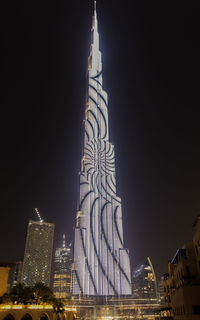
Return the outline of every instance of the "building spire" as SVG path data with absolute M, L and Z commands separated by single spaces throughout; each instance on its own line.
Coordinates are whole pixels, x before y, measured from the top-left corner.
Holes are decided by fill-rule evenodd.
M 92 28 L 94 31 L 95 28 L 95 24 L 97 27 L 97 20 L 96 5 L 96 0 L 94 0 L 94 12 L 93 19 Z
M 37 208 L 35 208 L 35 211 L 38 217 L 40 223 L 41 222 L 42 223 L 44 221 L 41 217 L 39 212 Z
M 94 14 L 96 17 L 96 0 L 94 0 Z
M 98 26 L 96 8 L 96 0 L 94 0 L 94 12 L 92 22 L 92 26 L 91 30 L 92 34 L 91 40 L 90 53 L 88 60 L 88 70 L 91 70 L 92 68 L 95 73 L 98 68 L 98 65 L 101 64 L 101 54 L 99 50 L 99 41 Z
M 63 234 L 63 244 L 62 245 L 64 249 L 66 247 L 65 234 Z

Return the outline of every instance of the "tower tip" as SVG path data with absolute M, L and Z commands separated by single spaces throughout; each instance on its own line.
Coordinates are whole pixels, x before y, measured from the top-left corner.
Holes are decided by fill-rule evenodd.
M 35 207 L 35 211 L 38 217 L 40 223 L 41 221 L 41 223 L 45 221 L 41 218 L 41 217 L 38 209 L 36 208 Z
M 94 11 L 96 14 L 96 0 L 94 0 Z
M 66 247 L 65 234 L 63 234 L 63 244 L 62 245 L 64 249 Z

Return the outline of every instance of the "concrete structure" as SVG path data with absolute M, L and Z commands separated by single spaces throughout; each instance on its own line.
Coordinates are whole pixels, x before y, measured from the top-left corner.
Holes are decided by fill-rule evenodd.
M 164 287 L 164 293 L 165 307 L 169 314 L 176 320 L 181 320 L 186 319 L 191 320 L 196 319 L 200 319 L 200 271 L 199 267 L 200 263 L 200 215 L 195 222 L 195 233 L 193 239 L 191 243 L 184 244 L 182 248 L 177 250 L 176 254 L 173 258 L 168 264 L 168 273 L 164 275 L 163 283 Z
M 63 235 L 63 242 L 61 247 L 57 248 L 56 247 L 55 253 L 54 262 L 54 266 L 53 287 L 53 291 L 56 298 L 66 298 L 70 295 L 71 285 L 71 272 L 72 260 L 72 256 L 71 243 L 68 247 L 66 244 L 65 237 L 65 235 Z
M 146 301 L 146 299 L 133 299 L 133 297 L 129 295 L 130 296 L 122 296 L 124 297 L 114 296 L 106 297 L 100 296 L 96 297 L 96 296 L 87 297 L 83 296 L 81 297 L 73 296 L 71 303 L 76 306 L 77 312 L 77 318 L 81 320 L 130 320 L 137 320 L 141 319 L 146 320 L 153 320 L 160 319 L 160 315 L 156 313 L 160 306 L 155 298 L 150 301 Z
M 64 308 L 63 312 L 58 314 L 53 310 L 53 306 L 49 305 L 14 305 L 6 304 L 8 305 L 3 304 L 5 305 L 0 305 L 0 320 L 58 320 L 58 316 L 59 316 L 59 320 L 71 320 L 75 319 L 76 315 L 76 309 L 72 307 L 64 307 Z
M 0 296 L 2 296 L 5 292 L 6 294 L 7 288 L 8 278 L 10 269 L 13 265 L 14 264 L 6 263 L 0 263 Z
M 33 286 L 36 282 L 43 282 L 45 285 L 50 286 L 51 265 L 53 244 L 54 228 L 54 224 L 45 222 L 40 218 L 39 222 L 30 220 L 28 226 L 24 258 L 22 276 L 22 281 L 25 285 L 29 286 Z
M 159 298 L 161 307 L 164 307 L 164 291 L 163 282 L 163 278 L 160 278 L 162 279 L 157 282 L 158 290 Z
M 124 247 L 122 220 L 121 198 L 117 194 L 116 188 L 115 157 L 114 145 L 109 141 L 108 108 L 107 93 L 103 90 L 102 83 L 102 68 L 101 53 L 99 50 L 99 37 L 97 25 L 96 2 L 94 12 L 92 27 L 92 40 L 88 62 L 88 91 L 85 108 L 83 153 L 81 161 L 80 184 L 80 193 L 78 209 L 76 216 L 74 259 L 73 282 L 73 294 L 90 296 L 127 295 L 131 295 L 131 280 L 129 254 L 128 250 Z

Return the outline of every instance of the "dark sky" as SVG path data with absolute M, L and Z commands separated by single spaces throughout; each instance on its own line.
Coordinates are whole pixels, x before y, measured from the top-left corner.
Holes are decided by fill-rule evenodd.
M 192 239 L 194 218 L 200 213 L 200 66 L 200 44 L 199 40 L 200 20 L 200 2 L 191 1 L 184 4 L 184 1 L 129 1 L 99 0 L 97 4 L 101 51 L 103 56 L 103 69 L 104 89 L 108 92 L 111 141 L 115 144 L 118 193 L 122 198 L 125 242 L 130 249 L 132 266 L 136 266 L 144 261 L 146 256 L 150 257 L 158 276 L 167 271 L 167 261 L 183 243 Z M 56 224 L 55 237 L 55 245 L 59 244 L 63 231 L 72 241 L 78 190 L 78 173 L 80 166 L 82 131 L 86 86 L 86 75 L 93 7 L 92 0 L 72 1 L 61 0 L 55 1 L 14 1 L 1 1 L 1 31 L 2 35 L 1 48 L 1 74 L 2 80 L 1 93 L 1 192 L 0 261 L 16 261 L 23 258 L 27 225 L 29 219 L 35 219 L 34 207 L 37 207 L 45 220 Z

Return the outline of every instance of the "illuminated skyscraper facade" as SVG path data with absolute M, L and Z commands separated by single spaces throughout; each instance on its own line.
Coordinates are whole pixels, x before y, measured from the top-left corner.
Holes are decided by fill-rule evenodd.
M 154 301 L 151 299 L 158 299 L 158 294 L 156 278 L 153 266 L 149 257 L 147 257 L 146 262 L 138 267 L 134 269 L 133 274 L 132 282 L 133 284 L 133 297 L 137 299 L 144 299 L 149 302 Z
M 81 161 L 79 206 L 76 217 L 74 256 L 73 285 L 73 294 L 76 295 L 80 294 L 85 295 L 100 296 L 115 295 L 127 295 L 131 294 L 131 283 L 129 253 L 124 246 L 123 235 L 121 201 L 116 192 L 115 159 L 114 146 L 109 140 L 108 111 L 107 93 L 103 90 L 102 83 L 102 70 L 101 53 L 99 50 L 99 36 L 97 26 L 96 3 L 95 7 L 92 26 L 92 39 L 88 61 L 88 91 L 85 108 L 83 153 Z
M 65 235 L 63 235 L 63 242 L 61 247 L 57 248 L 56 247 L 55 253 L 54 262 L 54 266 L 53 287 L 53 291 L 56 298 L 67 298 L 68 295 L 69 297 L 71 286 L 71 272 L 72 260 L 72 256 L 71 243 L 68 247 L 66 244 L 65 237 Z
M 48 286 L 50 285 L 51 267 L 52 254 L 53 244 L 54 228 L 54 224 L 45 222 L 41 219 L 40 221 L 34 221 L 30 220 L 28 226 L 26 241 L 24 258 L 22 276 L 22 281 L 25 285 L 29 286 L 33 286 L 36 282 L 42 282 Z

